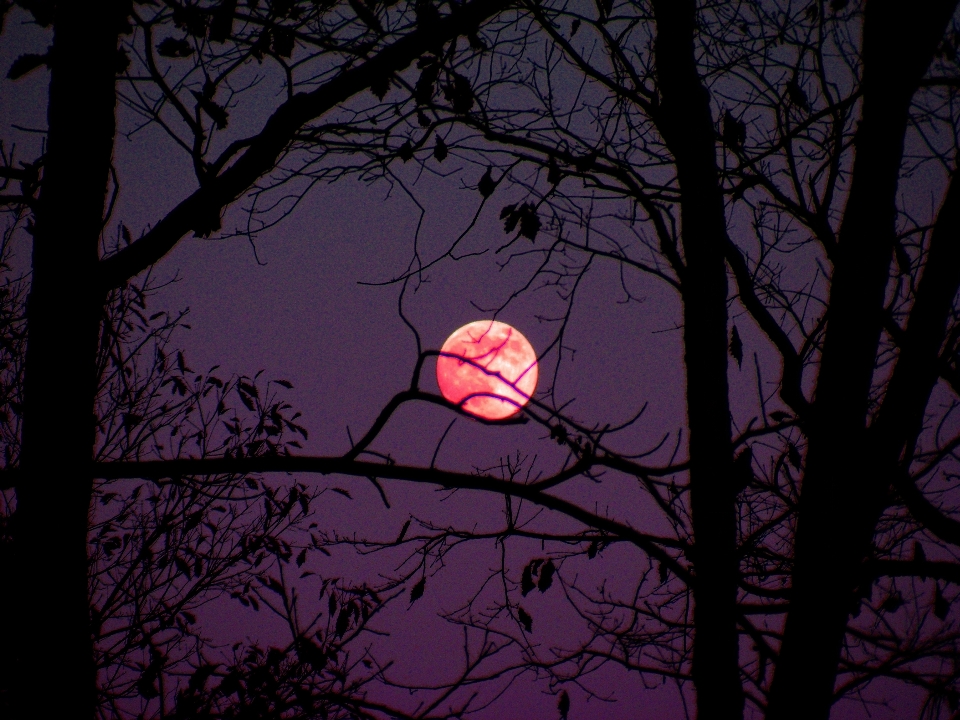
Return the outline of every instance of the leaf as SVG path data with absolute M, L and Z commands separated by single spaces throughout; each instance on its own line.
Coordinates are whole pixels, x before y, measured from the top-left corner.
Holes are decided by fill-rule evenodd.
M 417 582 L 411 590 L 410 597 L 410 601 L 411 605 L 423 596 L 425 588 L 425 582 L 426 578 L 424 577 Z
M 547 179 L 550 184 L 556 186 L 563 180 L 563 173 L 552 158 L 548 168 L 548 174 Z
M 795 444 L 789 443 L 787 447 L 787 457 L 789 461 L 795 468 L 800 469 L 802 462 L 802 458 Z
M 566 690 L 560 690 L 557 707 L 561 720 L 566 720 L 570 709 L 570 701 L 569 696 Z
M 738 362 L 738 368 L 742 368 L 743 350 L 743 345 L 736 325 L 733 325 L 729 347 L 730 355 Z
M 218 129 L 223 129 L 227 127 L 229 115 L 224 108 L 205 95 L 195 91 L 191 91 L 199 106 L 214 122 Z
M 478 190 L 484 198 L 488 198 L 493 192 L 497 184 L 492 180 L 492 167 L 488 167 L 478 184 Z
M 305 562 L 307 555 L 307 548 L 303 548 L 297 556 L 296 561 L 297 567 L 302 567 Z
M 539 573 L 539 578 L 537 583 L 537 587 L 541 593 L 544 593 L 551 587 L 555 570 L 555 566 L 552 559 L 548 559 L 543 565 Z
M 533 619 L 522 607 L 518 607 L 518 618 L 521 623 L 524 627 L 527 633 L 532 633 L 532 625 Z
M 779 411 L 774 411 L 769 414 L 770 418 L 776 422 L 783 422 L 790 419 L 791 417 L 787 412 Z
M 722 122 L 722 138 L 725 144 L 733 150 L 741 150 L 746 140 L 746 127 L 745 123 L 735 118 L 729 110 L 725 110 Z
M 194 50 L 190 43 L 185 39 L 180 39 L 166 38 L 157 45 L 157 52 L 160 56 L 172 58 L 186 58 L 193 54 Z
M 881 610 L 887 612 L 895 612 L 905 604 L 902 595 L 896 592 L 892 592 L 883 602 L 880 607 Z
M 452 87 L 448 88 L 447 95 L 452 104 L 452 108 L 456 113 L 465 114 L 471 110 L 475 102 L 475 97 L 469 79 L 458 73 L 454 75 L 454 81 Z
M 913 546 L 913 561 L 919 563 L 926 563 L 926 558 L 924 549 L 919 540 L 915 540 Z
M 292 389 L 293 387 L 292 383 L 286 380 L 279 379 L 272 382 L 283 387 L 287 389 Z
M 532 562 L 524 568 L 521 578 L 521 593 L 524 597 L 536 587 L 536 586 L 532 578 Z
M 261 578 L 262 585 L 282 598 L 285 598 L 285 592 L 283 587 L 279 580 L 271 576 L 267 576 L 265 579 Z
M 347 490 L 340 488 L 336 487 L 331 489 L 332 491 L 342 495 L 347 498 L 352 500 L 351 494 Z
M 581 21 L 579 18 L 575 18 L 571 23 L 570 34 L 570 38 L 574 37 L 577 33 L 581 25 Z
M 537 214 L 535 206 L 531 203 L 526 203 L 521 207 L 520 222 L 520 235 L 534 241 L 541 227 L 541 223 Z
M 342 637 L 349 628 L 351 614 L 349 606 L 345 606 L 341 609 L 337 618 L 335 630 L 337 637 Z
M 426 65 L 423 69 L 414 89 L 414 98 L 418 105 L 428 105 L 433 98 L 440 69 L 434 60 L 433 64 Z
M 425 128 L 430 126 L 430 119 L 421 111 L 417 111 L 417 121 L 419 126 Z
M 599 545 L 597 541 L 592 541 L 588 547 L 587 551 L 587 555 L 589 559 L 594 559 L 597 554 L 599 549 Z
M 329 613 L 332 617 L 336 613 L 337 607 L 337 597 L 332 590 L 328 602 L 328 607 Z
M 474 32 L 467 35 L 468 40 L 470 47 L 474 50 L 482 52 L 488 49 L 486 44 L 478 34 Z
M 403 162 L 407 162 L 414 157 L 414 153 L 412 145 L 408 138 L 400 147 L 397 151 L 397 155 Z
M 222 43 L 231 35 L 236 10 L 237 0 L 223 0 L 212 13 L 209 34 L 210 41 Z
M 806 95 L 795 77 L 786 83 L 786 88 L 787 96 L 790 102 L 799 109 L 805 112 L 809 110 L 809 103 Z
M 291 58 L 295 47 L 295 37 L 293 33 L 284 28 L 275 28 L 272 34 L 272 50 L 277 56 L 285 58 Z
M 149 700 L 158 697 L 160 694 L 155 685 L 154 673 L 150 671 L 145 671 L 141 676 L 137 682 L 137 689 L 139 694 L 144 698 Z
M 950 609 L 950 603 L 944 596 L 940 588 L 939 582 L 935 586 L 935 591 L 933 609 L 934 616 L 942 621 L 946 619 Z
M 448 150 L 443 138 L 438 135 L 435 143 L 433 155 L 436 160 L 441 163 L 448 157 Z
M 30 53 L 20 55 L 15 59 L 10 68 L 7 75 L 8 79 L 13 80 L 19 79 L 40 66 L 46 64 L 49 66 L 49 51 L 43 55 Z
M 397 539 L 395 542 L 398 544 L 402 542 L 411 524 L 411 519 L 408 519 L 404 524 L 401 529 Z
M 669 570 L 666 564 L 661 561 L 658 565 L 658 572 L 659 580 L 661 584 L 666 583 L 669 578 Z

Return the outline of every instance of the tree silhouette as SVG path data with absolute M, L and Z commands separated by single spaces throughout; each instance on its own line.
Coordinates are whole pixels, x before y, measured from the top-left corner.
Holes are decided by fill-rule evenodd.
M 651 681 L 693 684 L 698 717 L 827 718 L 834 704 L 884 677 L 924 691 L 923 717 L 950 717 L 960 699 L 956 597 L 960 535 L 955 481 L 960 203 L 957 187 L 957 3 L 931 0 L 907 11 L 893 3 L 596 3 L 323 3 L 275 2 L 76 6 L 24 2 L 39 24 L 54 26 L 50 52 L 16 61 L 13 76 L 50 69 L 49 123 L 44 154 L 24 164 L 5 154 L 2 176 L 22 187 L 2 201 L 30 225 L 35 248 L 25 322 L 26 350 L 11 353 L 24 374 L 22 407 L 9 436 L 23 439 L 5 474 L 17 489 L 12 572 L 23 622 L 13 651 L 22 697 L 40 697 L 46 680 L 31 672 L 56 645 L 66 672 L 59 714 L 97 706 L 87 561 L 88 512 L 100 482 L 150 478 L 177 495 L 182 478 L 311 472 L 370 478 L 380 491 L 389 479 L 485 493 L 503 500 L 502 525 L 482 531 L 416 518 L 395 537 L 347 537 L 319 528 L 312 543 L 405 558 L 383 595 L 420 601 L 452 552 L 475 543 L 498 543 L 503 561 L 447 619 L 463 627 L 466 670 L 449 681 L 412 689 L 427 700 L 409 712 L 367 699 L 360 687 L 402 685 L 373 664 L 354 684 L 318 673 L 330 629 L 309 643 L 289 604 L 295 592 L 283 578 L 262 581 L 292 628 L 289 649 L 240 654 L 208 689 L 209 664 L 198 664 L 178 691 L 178 713 L 200 716 L 443 716 L 481 709 L 471 690 L 532 672 L 557 691 L 560 717 L 578 713 L 567 687 L 590 693 L 589 674 L 611 662 Z M 412 380 L 342 457 L 307 457 L 227 438 L 204 456 L 94 456 L 90 413 L 100 395 L 108 298 L 189 235 L 219 232 L 225 210 L 246 195 L 251 233 L 284 221 L 309 184 L 352 174 L 402 183 L 389 168 L 413 162 L 429 173 L 455 159 L 480 209 L 510 194 L 500 213 L 508 239 L 497 248 L 509 262 L 536 257 L 535 270 L 510 299 L 530 293 L 538 280 L 559 297 L 553 383 L 524 409 L 521 420 L 539 425 L 565 456 L 546 472 L 524 452 L 474 472 L 393 463 L 377 445 L 393 414 L 407 402 L 431 402 L 467 414 L 421 388 L 424 366 L 438 354 L 419 345 Z M 674 293 L 683 348 L 686 419 L 672 441 L 638 447 L 629 433 L 639 419 L 575 418 L 562 401 L 559 373 L 565 334 L 583 276 L 597 263 L 615 263 L 630 300 L 629 272 L 655 277 Z M 147 122 L 165 129 L 189 157 L 199 187 L 130 244 L 108 254 L 101 247 L 118 97 Z M 244 107 L 242 68 L 269 58 L 284 76 L 286 95 L 250 138 L 226 134 Z M 540 628 L 531 593 L 555 596 L 578 617 L 587 634 L 547 648 L 532 639 Z M 613 547 L 630 547 L 638 576 L 627 593 L 580 578 L 579 571 Z M 601 488 L 628 479 L 641 489 L 643 507 L 602 511 L 564 491 L 586 480 Z M 325 615 L 338 638 L 372 611 L 362 589 L 339 589 Z M 401 301 L 427 270 L 463 258 L 458 240 L 433 260 L 416 251 L 409 270 L 396 278 Z M 232 386 L 254 413 L 264 409 L 246 377 Z M 730 389 L 753 370 L 756 397 Z M 183 394 L 203 394 L 205 377 L 188 384 L 180 367 Z M 148 651 L 140 675 L 152 683 L 159 670 Z M 526 551 L 534 540 L 542 549 L 518 563 L 506 546 Z M 658 531 L 648 531 L 635 519 L 658 513 Z M 60 623 L 45 622 L 55 597 Z M 63 571 L 45 572 L 54 555 Z

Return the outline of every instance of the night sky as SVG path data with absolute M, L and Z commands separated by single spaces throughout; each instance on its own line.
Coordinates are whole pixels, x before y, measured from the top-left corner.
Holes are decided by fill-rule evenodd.
M 288 218 L 257 236 L 254 247 L 243 237 L 186 238 L 153 269 L 155 279 L 176 281 L 158 293 L 152 309 L 188 309 L 190 326 L 173 340 L 197 372 L 220 364 L 219 375 L 264 373 L 265 378 L 289 380 L 295 388 L 283 395 L 300 412 L 309 434 L 302 453 L 333 456 L 349 449 L 348 431 L 359 438 L 393 395 L 407 387 L 417 356 L 415 337 L 397 313 L 401 284 L 382 284 L 406 272 L 416 243 L 424 260 L 439 256 L 467 227 L 483 199 L 474 187 L 483 169 L 450 157 L 441 168 L 445 176 L 396 162 L 394 169 L 425 210 L 418 234 L 419 209 L 405 193 L 383 181 L 367 185 L 352 178 L 311 189 Z M 578 286 L 560 354 L 555 344 L 559 324 L 545 320 L 564 311 L 555 287 L 535 289 L 510 302 L 495 316 L 522 331 L 540 355 L 540 392 L 552 387 L 569 414 L 587 426 L 622 423 L 647 406 L 639 421 L 611 444 L 624 452 L 645 452 L 667 438 L 649 462 L 668 463 L 685 420 L 679 299 L 664 282 L 628 270 L 623 279 L 633 298 L 626 299 L 617 265 L 597 259 Z M 498 215 L 502 206 L 525 199 L 521 190 L 503 184 L 488 201 L 461 248 L 480 255 L 441 262 L 407 286 L 403 308 L 427 348 L 436 350 L 453 330 L 470 321 L 489 317 L 535 272 L 537 257 L 519 257 L 504 265 L 511 251 L 495 252 L 506 240 Z M 502 501 L 466 492 L 450 495 L 425 486 L 386 480 L 389 510 L 367 480 L 301 476 L 313 488 L 347 487 L 354 500 L 327 491 L 314 506 L 320 527 L 382 539 L 394 537 L 411 514 L 434 522 L 493 528 L 502 522 Z M 382 642 L 384 656 L 397 656 L 396 676 L 420 682 L 440 677 L 456 656 L 459 631 L 435 616 L 465 601 L 479 576 L 498 561 L 499 551 L 490 541 L 456 551 L 417 604 L 396 603 L 380 622 L 392 635 Z M 156 129 L 148 127 L 129 138 L 118 135 L 115 159 L 122 189 L 109 233 L 122 221 L 136 237 L 196 186 L 186 157 Z M 558 467 L 564 457 L 541 426 L 491 427 L 460 417 L 436 455 L 439 468 L 464 471 L 495 466 L 501 458 L 519 453 L 546 473 Z M 619 700 L 609 705 L 571 688 L 574 719 L 679 717 L 682 712 L 674 685 L 644 690 L 637 676 L 610 667 L 586 681 L 593 690 Z M 403 463 L 427 466 L 453 415 L 443 408 L 419 403 L 398 412 L 373 448 Z M 578 480 L 558 493 L 649 531 L 667 528 L 635 482 L 610 472 L 601 486 Z M 10 129 L 12 125 L 43 127 L 45 69 L 15 83 L 0 84 L 0 123 L 6 136 L 18 138 L 20 157 L 30 157 L 39 136 Z M 212 609 L 206 622 L 212 637 L 228 643 L 248 636 L 269 643 L 284 630 L 268 617 L 227 602 Z M 753 413 L 757 382 L 752 353 L 769 369 L 772 353 L 756 342 L 753 326 L 744 320 L 745 358 L 742 371 L 731 362 L 730 378 L 735 427 L 742 427 Z M 563 569 L 571 577 L 607 579 L 611 588 L 629 589 L 645 560 L 637 550 L 617 546 L 590 564 L 582 557 Z M 503 700 L 478 718 L 555 718 L 557 698 L 525 675 Z M 534 638 L 547 646 L 574 641 L 580 628 L 555 593 L 529 600 L 537 622 Z M 359 579 L 395 569 L 386 562 L 354 556 L 346 547 L 327 560 L 311 559 L 313 571 Z M 0 50 L 0 70 L 6 71 L 15 56 L 45 46 L 44 32 L 20 25 L 26 14 L 14 10 Z M 509 546 L 515 572 L 540 550 L 535 542 L 513 541 Z M 237 132 L 259 126 L 263 113 L 235 112 Z M 225 232 L 246 222 L 239 202 L 224 218 Z M 863 709 L 852 705 L 840 708 L 834 717 L 863 717 Z M 577 527 L 544 514 L 537 522 L 543 527 Z M 437 392 L 432 361 L 420 387 Z M 121 107 L 118 129 L 131 129 L 135 120 Z M 258 91 L 267 99 L 276 90 L 270 77 Z M 894 717 L 896 710 L 882 710 L 874 717 Z M 26 258 L 29 247 L 16 248 Z

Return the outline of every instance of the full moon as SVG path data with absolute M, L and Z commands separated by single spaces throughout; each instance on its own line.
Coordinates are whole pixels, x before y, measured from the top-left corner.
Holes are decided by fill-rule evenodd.
M 443 344 L 437 363 L 437 379 L 443 397 L 477 417 L 492 420 L 505 419 L 517 413 L 529 400 L 537 386 L 538 370 L 536 354 L 528 340 L 516 329 L 502 322 L 491 320 L 482 320 L 467 324 L 455 331 Z

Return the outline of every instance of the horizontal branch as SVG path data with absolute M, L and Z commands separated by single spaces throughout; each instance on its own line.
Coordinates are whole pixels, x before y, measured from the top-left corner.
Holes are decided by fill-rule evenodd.
M 104 479 L 140 478 L 154 480 L 210 475 L 243 475 L 265 473 L 310 473 L 399 480 L 435 485 L 450 489 L 474 490 L 520 498 L 567 516 L 587 526 L 630 542 L 664 565 L 687 583 L 694 582 L 689 570 L 666 552 L 664 548 L 682 549 L 686 547 L 682 541 L 650 535 L 639 531 L 627 524 L 589 511 L 573 503 L 541 491 L 531 486 L 504 480 L 487 475 L 462 473 L 437 469 L 354 460 L 340 457 L 296 456 L 262 456 L 242 458 L 184 459 L 147 461 L 96 462 L 91 464 L 90 476 Z M 0 473 L 0 485 L 9 486 L 11 480 L 15 481 L 17 470 Z

